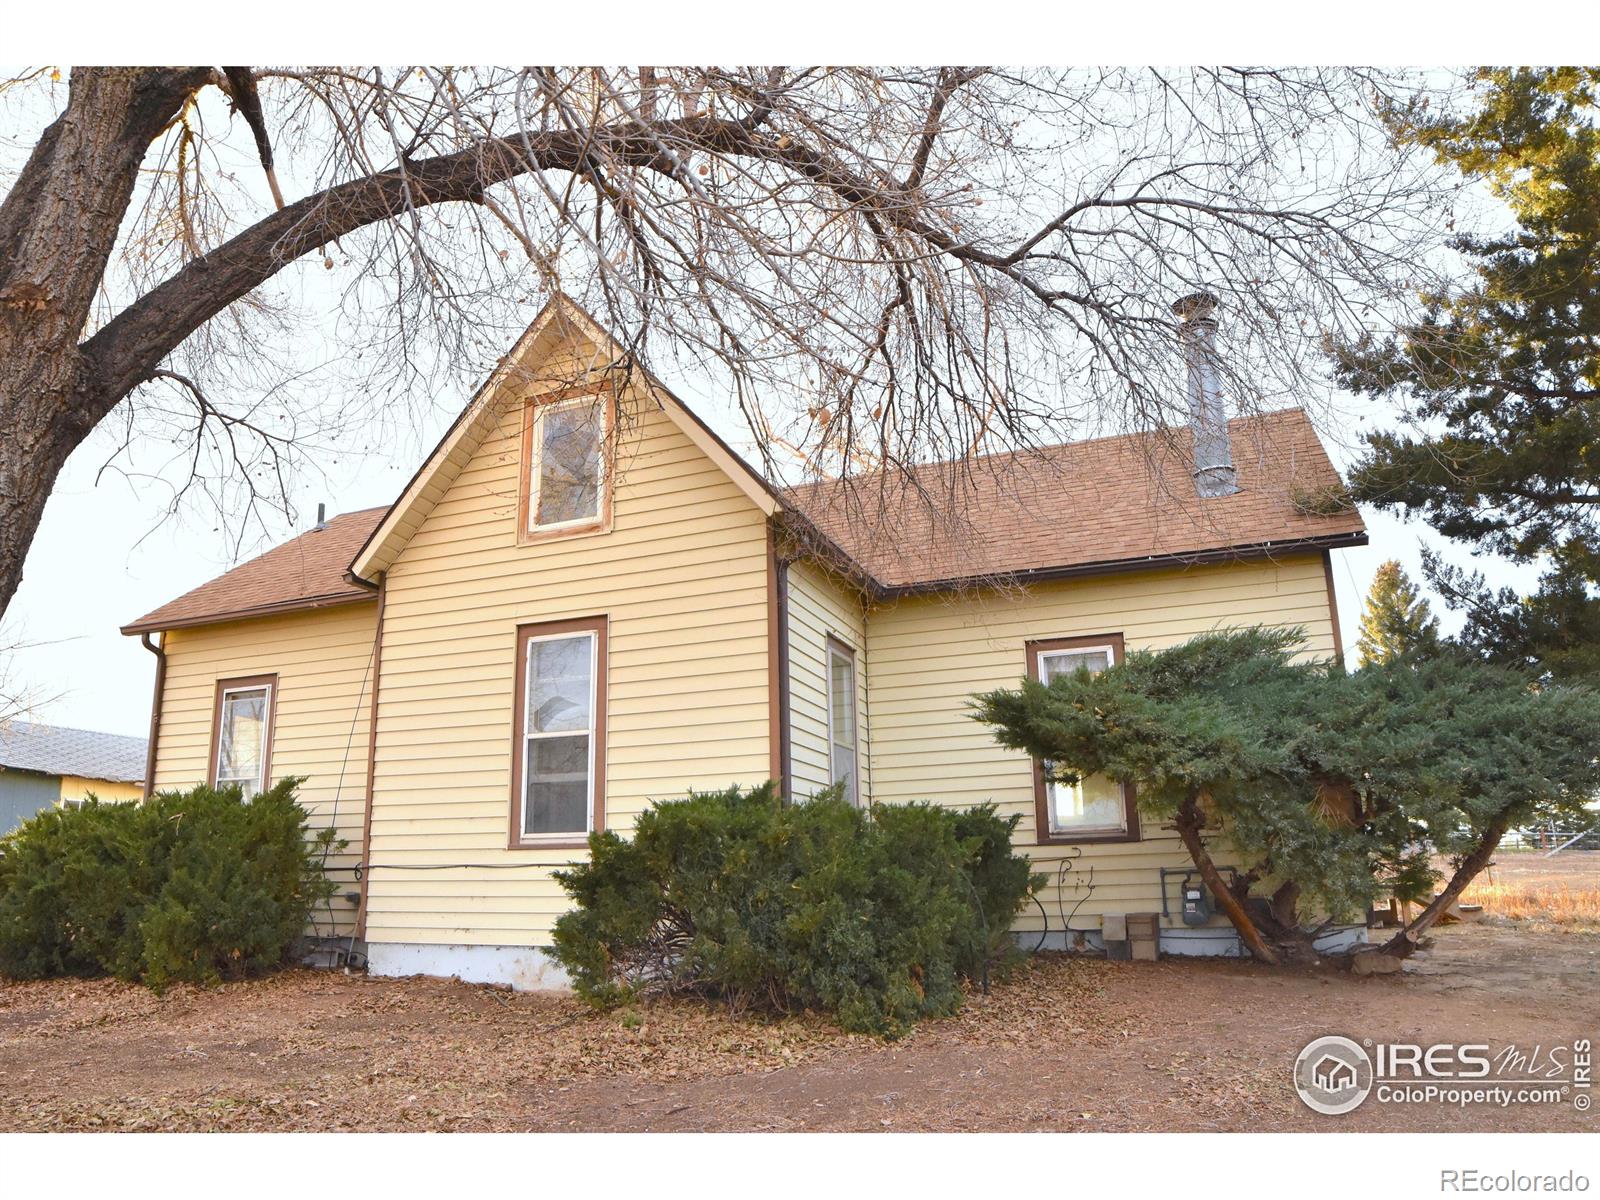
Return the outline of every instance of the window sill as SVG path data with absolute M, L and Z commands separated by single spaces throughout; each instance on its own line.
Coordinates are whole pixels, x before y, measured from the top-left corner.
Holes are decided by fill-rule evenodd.
M 513 839 L 508 844 L 509 850 L 555 850 L 588 849 L 588 834 L 579 837 L 544 840 L 529 840 Z
M 611 526 L 609 520 L 597 520 L 581 524 L 520 531 L 518 537 L 518 545 L 530 545 L 572 538 L 592 536 L 610 532 Z
M 1136 831 L 1112 831 L 1100 832 L 1086 831 L 1081 833 L 1059 832 L 1049 832 L 1036 837 L 1035 845 L 1062 845 L 1127 843 L 1138 842 L 1142 840 L 1140 833 Z

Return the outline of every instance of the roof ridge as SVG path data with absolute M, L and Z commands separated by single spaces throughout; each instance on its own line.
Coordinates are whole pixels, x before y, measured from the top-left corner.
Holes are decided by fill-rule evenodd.
M 1174 426 L 1161 429 L 1138 430 L 1120 434 L 1110 434 L 959 458 L 944 458 L 911 464 L 910 470 L 914 471 L 960 463 L 975 465 L 995 462 L 1006 458 L 1029 457 L 1057 450 L 1084 448 L 1115 442 L 1149 438 L 1164 432 L 1181 433 L 1187 431 L 1188 426 Z M 890 470 L 878 470 L 845 477 L 814 480 L 799 484 L 782 486 L 780 490 L 786 493 L 835 485 L 845 482 L 866 481 L 892 474 Z M 1242 413 L 1229 418 L 1228 424 L 1230 431 L 1239 423 L 1299 413 L 1310 419 L 1303 405 L 1291 405 L 1283 408 L 1251 413 Z

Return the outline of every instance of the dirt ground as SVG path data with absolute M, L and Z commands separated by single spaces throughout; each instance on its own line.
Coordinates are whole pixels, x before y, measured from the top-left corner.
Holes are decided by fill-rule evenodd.
M 0 1130 L 1291 1130 L 1598 1130 L 1600 1120 L 1567 1104 L 1506 1108 L 1366 1104 L 1348 1117 L 1320 1117 L 1301 1106 L 1290 1085 L 1291 1064 L 1304 1043 L 1327 1032 L 1378 1040 L 1514 1043 L 1525 1048 L 1600 1036 L 1600 934 L 1490 916 L 1482 922 L 1440 929 L 1435 946 L 1398 976 L 1359 978 L 1331 969 L 1269 970 L 1247 962 L 1178 960 L 1143 965 L 1043 955 L 951 1020 L 929 1022 L 897 1044 L 842 1034 L 817 1017 L 768 1021 L 681 1002 L 596 1014 L 565 995 L 511 993 L 452 981 L 392 980 L 303 971 L 213 990 L 176 989 L 163 996 L 109 981 L 0 982 Z

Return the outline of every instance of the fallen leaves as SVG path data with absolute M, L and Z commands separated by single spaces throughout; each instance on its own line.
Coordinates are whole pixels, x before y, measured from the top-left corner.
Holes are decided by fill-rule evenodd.
M 109 980 L 0 983 L 0 1130 L 472 1130 L 558 1128 L 1092 1129 L 1294 1127 L 1305 1118 L 1289 1086 L 1286 1064 L 1304 1041 L 1353 1004 L 1389 1005 L 1348 977 L 1272 972 L 1244 963 L 1138 965 L 1047 955 L 1029 960 L 950 1020 L 926 1021 L 896 1043 L 846 1033 L 815 1014 L 771 1019 L 692 1001 L 660 1001 L 599 1013 L 566 995 L 522 993 L 431 979 L 391 980 L 304 970 L 212 989 L 173 988 L 163 996 Z M 1583 963 L 1541 952 L 1476 925 L 1452 935 L 1454 962 L 1500 961 L 1503 993 L 1592 1005 Z M 1460 997 L 1435 989 L 1428 1002 L 1464 1033 L 1486 1004 L 1482 989 Z M 1560 1013 L 1539 1009 L 1544 1025 Z
M 162 996 L 108 979 L 0 983 L 0 1063 L 35 1058 L 41 1045 L 82 1050 L 88 1059 L 76 1067 L 71 1095 L 63 1095 L 55 1072 L 27 1071 L 7 1079 L 2 1127 L 12 1129 L 177 1129 L 498 1128 L 494 1101 L 562 1093 L 578 1082 L 615 1080 L 677 1084 L 724 1076 L 763 1076 L 888 1046 L 874 1038 L 844 1033 L 819 1014 L 767 1018 L 688 1000 L 652 1002 L 601 1013 L 564 994 L 520 993 L 435 979 L 387 980 L 323 972 L 291 971 L 267 979 L 209 989 L 175 987 Z M 1112 1011 L 1094 979 L 1098 966 L 1047 956 L 1025 964 L 953 1019 L 925 1023 L 901 1043 L 1020 1046 L 1067 1031 L 1087 1045 L 1125 1036 L 1129 1015 Z

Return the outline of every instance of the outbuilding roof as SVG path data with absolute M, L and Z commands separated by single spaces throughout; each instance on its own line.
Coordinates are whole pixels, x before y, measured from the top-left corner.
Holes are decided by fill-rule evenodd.
M 43 774 L 79 776 L 87 779 L 139 783 L 143 781 L 147 744 L 144 738 L 18 721 L 0 723 L 0 768 L 35 772 Z

